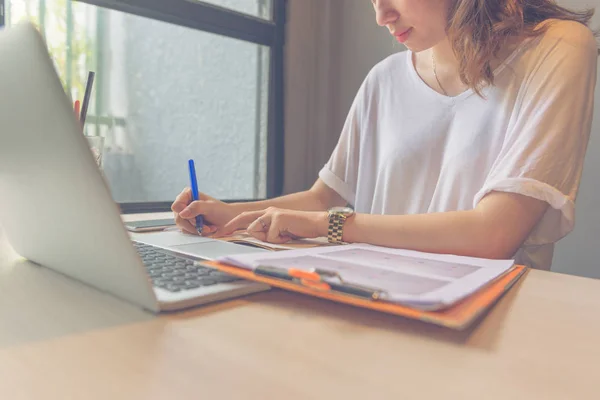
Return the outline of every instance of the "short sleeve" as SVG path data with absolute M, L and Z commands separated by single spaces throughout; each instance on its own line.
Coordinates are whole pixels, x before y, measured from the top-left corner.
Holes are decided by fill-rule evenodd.
M 482 189 L 476 195 L 474 201 L 475 206 L 484 196 L 493 191 L 517 193 L 547 202 L 550 206 L 527 240 L 524 245 L 540 245 L 554 243 L 573 230 L 575 221 L 575 203 L 591 129 L 596 79 L 597 47 L 591 31 L 582 25 L 574 22 L 568 22 L 546 32 L 535 49 L 540 52 L 538 61 L 532 72 L 526 79 L 520 93 L 520 104 L 515 118 L 511 122 L 500 153 L 494 163 Z
M 368 102 L 369 76 L 367 76 L 356 95 L 346 119 L 340 136 L 337 144 L 333 152 L 328 161 L 319 173 L 319 178 L 328 186 L 336 192 L 351 205 L 355 205 L 360 155 L 361 132 Z

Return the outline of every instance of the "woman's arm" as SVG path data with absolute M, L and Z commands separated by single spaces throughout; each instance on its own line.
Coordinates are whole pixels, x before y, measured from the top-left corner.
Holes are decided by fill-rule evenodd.
M 302 211 L 323 211 L 335 206 L 342 206 L 346 204 L 344 200 L 339 194 L 323 183 L 322 179 L 318 179 L 312 187 L 308 190 L 279 197 L 262 201 L 243 203 L 236 203 L 230 204 L 235 211 L 236 215 L 243 212 L 264 210 L 270 207 Z
M 548 207 L 548 203 L 532 198 L 517 194 L 501 192 L 492 192 L 481 200 L 474 210 L 412 215 L 380 215 L 358 214 L 350 218 L 344 225 L 343 240 L 349 242 L 363 242 L 377 245 L 415 250 L 420 251 L 461 255 L 488 258 L 508 258 L 512 256 L 541 218 Z M 321 233 L 327 235 L 324 222 L 321 226 Z
M 347 219 L 343 229 L 343 241 L 351 243 L 366 243 L 383 246 L 428 252 L 460 255 L 487 258 L 511 258 L 544 214 L 548 206 L 546 202 L 522 195 L 503 192 L 492 192 L 481 200 L 474 210 L 408 215 L 383 215 L 357 214 Z M 321 211 L 307 212 L 271 207 L 264 210 L 243 213 L 225 225 L 219 234 L 229 234 L 237 229 L 246 228 L 251 235 L 261 240 L 273 243 L 284 243 L 295 237 L 313 238 L 327 236 L 329 222 L 327 212 Z
M 197 233 L 194 220 L 197 215 L 203 215 L 205 220 L 203 234 L 215 234 L 216 231 L 223 232 L 223 227 L 233 219 L 242 216 L 247 225 L 239 227 L 245 227 L 253 221 L 248 219 L 248 213 L 256 213 L 260 215 L 268 208 L 284 208 L 288 210 L 303 211 L 323 211 L 337 205 L 344 205 L 346 201 L 333 190 L 326 185 L 319 179 L 309 190 L 280 197 L 263 201 L 227 204 L 211 197 L 201 193 L 199 201 L 192 201 L 191 189 L 187 188 L 178 196 L 172 206 L 176 223 L 182 230 L 192 234 Z

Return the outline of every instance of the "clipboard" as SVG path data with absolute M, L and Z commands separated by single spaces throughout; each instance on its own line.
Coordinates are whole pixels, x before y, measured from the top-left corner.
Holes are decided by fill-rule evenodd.
M 280 279 L 257 274 L 251 270 L 213 261 L 200 262 L 202 266 L 216 269 L 243 279 L 264 283 L 274 287 L 337 302 L 413 319 L 457 330 L 463 330 L 467 328 L 496 303 L 524 274 L 529 268 L 517 265 L 512 268 L 470 296 L 447 308 L 436 311 L 425 311 L 381 300 L 363 298 L 346 293 L 342 293 L 314 284 L 306 284 L 306 282 L 294 282 L 284 279 Z

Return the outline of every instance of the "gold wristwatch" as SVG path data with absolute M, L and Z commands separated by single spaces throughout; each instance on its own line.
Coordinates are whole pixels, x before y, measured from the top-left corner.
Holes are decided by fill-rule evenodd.
M 328 213 L 329 217 L 328 234 L 328 242 L 333 243 L 340 244 L 344 243 L 342 239 L 343 235 L 343 226 L 347 219 L 353 215 L 354 215 L 354 209 L 347 207 L 332 207 Z

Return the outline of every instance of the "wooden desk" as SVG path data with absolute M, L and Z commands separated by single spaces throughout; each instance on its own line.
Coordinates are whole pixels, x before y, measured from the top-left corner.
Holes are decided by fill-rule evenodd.
M 600 281 L 532 270 L 501 300 L 483 321 L 468 332 L 455 332 L 404 319 L 278 291 L 272 291 L 178 313 L 156 316 L 16 257 L 0 233 L 0 398 L 5 399 L 278 399 L 422 399 L 597 399 L 600 391 Z

